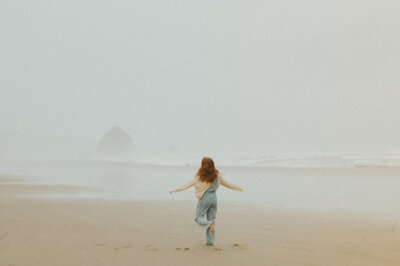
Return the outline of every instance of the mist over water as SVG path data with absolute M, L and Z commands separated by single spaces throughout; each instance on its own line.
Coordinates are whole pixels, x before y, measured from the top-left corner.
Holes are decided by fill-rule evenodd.
M 124 1 L 100 2 L 91 0 L 79 1 L 57 1 L 43 0 L 28 4 L 14 1 L 3 1 L 0 5 L 0 158 L 4 160 L 21 159 L 93 159 L 99 141 L 115 125 L 127 132 L 133 139 L 137 154 L 152 157 L 172 151 L 183 157 L 192 155 L 196 158 L 206 155 L 241 158 L 260 156 L 284 156 L 294 154 L 364 154 L 389 157 L 400 153 L 399 86 L 400 58 L 398 29 L 400 25 L 398 1 L 274 1 L 245 3 L 241 1 Z

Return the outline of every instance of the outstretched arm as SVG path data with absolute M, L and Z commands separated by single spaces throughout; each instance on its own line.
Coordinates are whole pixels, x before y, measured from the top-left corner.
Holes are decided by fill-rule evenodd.
M 240 186 L 233 184 L 232 184 L 228 182 L 223 178 L 221 174 L 219 174 L 220 184 L 228 188 L 239 191 L 243 191 L 243 190 Z
M 196 180 L 196 177 L 194 177 L 191 181 L 184 185 L 173 190 L 170 190 L 169 193 L 178 192 L 186 189 L 194 185 Z

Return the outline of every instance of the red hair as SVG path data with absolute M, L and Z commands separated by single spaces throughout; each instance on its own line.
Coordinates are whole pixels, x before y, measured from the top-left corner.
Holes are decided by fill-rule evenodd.
M 211 158 L 207 157 L 203 157 L 202 161 L 201 162 L 201 166 L 198 171 L 197 174 L 199 177 L 200 181 L 211 183 L 215 181 L 219 172 L 215 167 L 214 165 L 214 161 Z

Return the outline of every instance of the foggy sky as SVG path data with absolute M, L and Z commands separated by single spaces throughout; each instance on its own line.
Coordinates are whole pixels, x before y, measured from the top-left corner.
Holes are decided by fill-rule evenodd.
M 17 132 L 36 137 L 63 137 L 99 140 L 112 126 L 118 126 L 130 133 L 135 142 L 143 146 L 176 145 L 204 151 L 216 150 L 263 154 L 289 152 L 400 151 L 400 1 L 328 0 L 276 1 L 150 1 L 88 1 L 84 0 L 52 1 L 48 0 L 26 1 L 1 0 L 0 5 L 0 135 L 9 135 Z

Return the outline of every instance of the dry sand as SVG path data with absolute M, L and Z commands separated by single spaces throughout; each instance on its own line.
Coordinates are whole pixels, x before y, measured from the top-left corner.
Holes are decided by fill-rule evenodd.
M 400 228 L 396 223 L 370 218 L 315 214 L 292 211 L 282 211 L 240 206 L 225 202 L 220 198 L 216 229 L 216 245 L 212 247 L 204 246 L 205 232 L 193 221 L 196 201 L 137 201 L 70 199 L 25 199 L 11 196 L 15 194 L 39 189 L 28 185 L 14 186 L 10 192 L 10 185 L 0 184 L 0 234 L 0 265 L 10 266 L 29 265 L 119 265 L 296 265 L 400 265 Z M 60 186 L 54 186 L 52 191 L 64 191 Z M 47 186 L 44 190 L 48 192 L 52 188 Z

